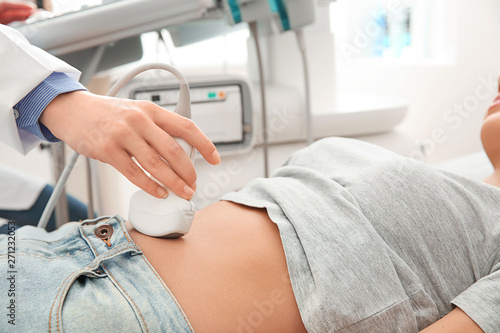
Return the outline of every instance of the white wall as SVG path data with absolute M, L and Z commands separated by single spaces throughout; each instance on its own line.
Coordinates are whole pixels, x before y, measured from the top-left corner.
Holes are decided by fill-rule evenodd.
M 443 62 L 414 64 L 402 62 L 366 61 L 350 62 L 343 56 L 339 54 L 337 63 L 338 75 L 338 86 L 342 89 L 373 93 L 407 99 L 410 103 L 409 115 L 401 125 L 402 130 L 424 142 L 429 154 L 428 161 L 432 163 L 439 162 L 460 155 L 481 149 L 479 134 L 482 118 L 490 102 L 497 94 L 494 85 L 487 88 L 483 80 L 496 80 L 500 73 L 500 16 L 500 2 L 496 0 L 473 1 L 469 0 L 442 0 L 442 5 L 449 19 L 446 29 L 454 57 Z

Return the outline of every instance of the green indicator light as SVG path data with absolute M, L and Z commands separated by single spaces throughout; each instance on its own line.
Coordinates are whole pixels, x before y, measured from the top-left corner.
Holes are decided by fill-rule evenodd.
M 209 98 L 212 99 L 216 98 L 217 95 L 216 92 L 209 92 L 208 95 Z

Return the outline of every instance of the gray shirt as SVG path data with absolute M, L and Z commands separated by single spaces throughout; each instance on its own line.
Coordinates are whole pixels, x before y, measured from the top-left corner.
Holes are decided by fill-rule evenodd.
M 253 207 L 266 208 L 271 219 L 279 228 L 293 289 L 303 322 L 309 332 L 417 332 L 446 314 L 455 306 L 459 306 L 486 332 L 500 332 L 500 189 L 453 174 L 435 169 L 421 162 L 410 160 L 378 147 L 357 140 L 329 137 L 293 154 L 269 179 L 255 179 L 239 192 L 226 194 L 222 199 Z

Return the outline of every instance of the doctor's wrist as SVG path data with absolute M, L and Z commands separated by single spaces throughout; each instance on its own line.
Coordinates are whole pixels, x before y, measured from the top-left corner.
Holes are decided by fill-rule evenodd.
M 80 101 L 85 99 L 89 93 L 85 91 L 78 90 L 78 91 L 65 92 L 55 97 L 44 109 L 39 118 L 39 123 L 47 128 L 53 135 L 61 140 L 65 141 L 68 132 L 74 129 L 74 122 L 73 117 L 74 113 L 74 109 L 80 103 Z
M 18 128 L 22 129 L 43 140 L 53 142 L 60 141 L 40 120 L 41 115 L 45 109 L 53 99 L 62 94 L 79 90 L 87 90 L 81 84 L 68 76 L 65 73 L 55 72 L 50 75 L 17 103 L 14 107 L 18 112 L 19 116 L 16 120 Z

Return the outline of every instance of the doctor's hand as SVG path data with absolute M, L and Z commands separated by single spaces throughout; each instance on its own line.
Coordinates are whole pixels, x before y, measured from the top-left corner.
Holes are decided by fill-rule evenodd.
M 0 24 L 8 24 L 15 21 L 24 21 L 36 11 L 36 7 L 33 3 L 26 1 L 4 1 L 0 0 Z
M 192 121 L 173 112 L 167 111 L 153 103 L 100 96 L 84 91 L 77 91 L 58 95 L 45 109 L 39 121 L 48 128 L 56 137 L 65 142 L 74 150 L 85 156 L 110 164 L 133 183 L 148 193 L 159 198 L 165 197 L 168 193 L 147 175 L 132 159 L 133 156 L 145 170 L 180 197 L 191 200 L 196 186 L 196 172 L 188 156 L 172 137 L 180 137 L 197 149 L 210 164 L 218 164 L 221 160 L 214 145 Z

